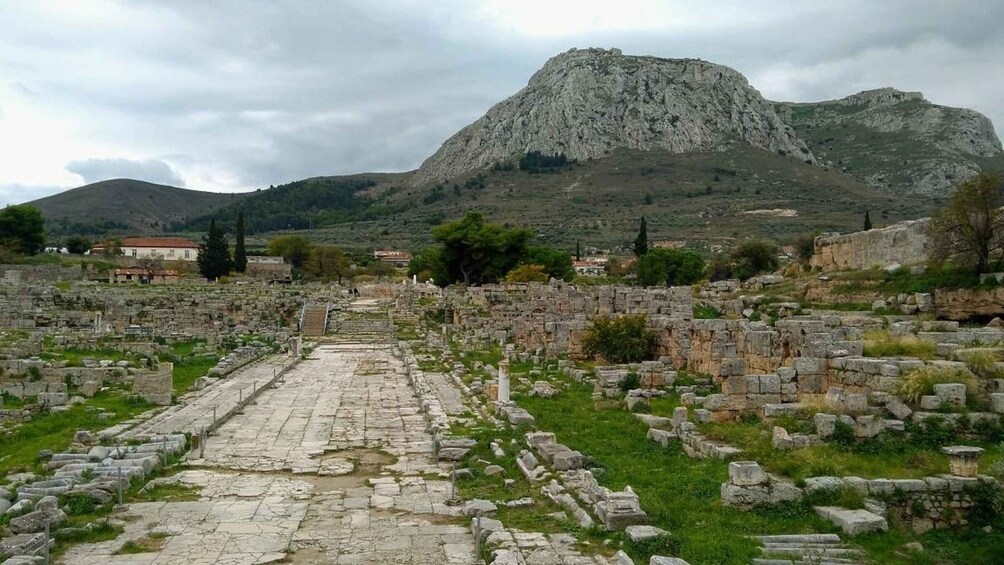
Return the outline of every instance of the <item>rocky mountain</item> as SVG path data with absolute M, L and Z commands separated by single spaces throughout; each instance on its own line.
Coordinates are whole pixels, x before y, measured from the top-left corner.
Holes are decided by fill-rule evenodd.
M 973 110 L 937 105 L 927 101 L 920 92 L 903 92 L 888 87 L 859 93 L 842 99 L 815 103 L 774 103 L 775 111 L 808 145 L 821 162 L 876 187 L 896 192 L 938 197 L 943 196 L 960 181 L 988 168 L 998 170 L 1004 167 L 1004 152 L 990 119 Z
M 174 223 L 192 217 L 204 214 L 240 199 L 243 195 L 214 193 L 156 184 L 130 179 L 114 179 L 93 183 L 27 203 L 40 209 L 51 233 L 67 233 L 100 234 L 115 232 L 127 234 L 163 232 Z
M 361 250 L 383 247 L 415 249 L 428 241 L 430 227 L 477 209 L 495 221 L 532 226 L 543 241 L 558 245 L 618 246 L 633 239 L 641 215 L 646 217 L 651 238 L 680 241 L 697 248 L 726 248 L 743 236 L 766 236 L 785 242 L 798 233 L 859 230 L 866 212 L 876 226 L 930 214 L 955 184 L 982 170 L 1004 171 L 1004 152 L 989 120 L 975 111 L 934 105 L 918 94 L 884 89 L 863 92 L 843 99 L 814 103 L 767 102 L 736 70 L 699 60 L 627 56 L 616 50 L 585 49 L 568 51 L 549 60 L 520 92 L 492 107 L 484 116 L 448 139 L 416 172 L 308 178 L 242 196 L 210 194 L 125 180 L 107 181 L 36 201 L 51 225 L 61 225 L 59 234 L 95 228 L 134 234 L 169 231 L 196 234 L 203 232 L 212 217 L 231 226 L 237 213 L 245 213 L 249 232 L 262 241 L 277 231 L 301 230 L 312 238 Z M 535 165 L 523 168 L 511 166 L 532 150 Z
M 550 59 L 518 93 L 491 108 L 486 115 L 448 139 L 439 150 L 422 164 L 412 181 L 417 185 L 439 182 L 535 151 L 550 155 L 563 154 L 578 161 L 602 157 L 617 148 L 667 151 L 674 153 L 723 150 L 734 140 L 814 164 L 815 156 L 775 112 L 773 106 L 754 89 L 741 74 L 730 68 L 696 59 L 671 59 L 623 55 L 620 50 L 574 49 Z

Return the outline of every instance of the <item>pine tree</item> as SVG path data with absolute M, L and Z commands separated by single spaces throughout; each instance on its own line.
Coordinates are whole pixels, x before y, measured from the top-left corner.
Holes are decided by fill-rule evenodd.
M 222 229 L 218 228 L 214 218 L 210 224 L 209 230 L 199 247 L 199 251 L 197 261 L 200 273 L 208 280 L 214 280 L 229 273 L 232 265 L 227 241 Z
M 576 248 L 575 257 L 577 261 L 581 261 L 581 250 L 580 243 L 577 239 L 576 244 Z
M 233 266 L 235 271 L 242 273 L 246 271 L 247 263 L 247 256 L 245 244 L 245 229 L 244 212 L 239 212 L 236 225 L 236 238 L 234 252 L 234 257 Z
M 642 217 L 638 234 L 634 242 L 634 254 L 639 257 L 640 257 L 646 254 L 648 250 L 647 223 L 644 217 Z
M 868 231 L 872 229 L 872 223 L 870 219 L 870 215 L 868 210 L 866 212 L 864 220 L 864 231 Z

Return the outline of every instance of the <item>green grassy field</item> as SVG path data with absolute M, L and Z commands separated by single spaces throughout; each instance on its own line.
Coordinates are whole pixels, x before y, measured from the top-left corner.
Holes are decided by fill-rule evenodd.
M 37 415 L 29 422 L 24 423 L 12 433 L 0 435 L 0 476 L 12 472 L 33 470 L 38 462 L 37 456 L 39 451 L 47 448 L 56 451 L 67 448 L 76 430 L 100 430 L 130 418 L 154 406 L 129 396 L 125 391 L 105 391 L 97 394 L 84 405 L 75 406 L 64 412 L 50 412 Z M 98 410 L 109 412 L 113 415 L 107 419 L 98 418 Z
M 556 398 L 520 397 L 517 402 L 535 416 L 538 429 L 555 432 L 557 440 L 584 453 L 594 466 L 604 469 L 597 476 L 602 485 L 618 490 L 629 484 L 637 493 L 651 523 L 672 532 L 674 552 L 694 565 L 747 564 L 760 553 L 750 535 L 832 532 L 835 528 L 815 517 L 810 508 L 801 504 L 789 504 L 774 508 L 744 512 L 721 506 L 719 488 L 727 478 L 727 463 L 715 460 L 697 460 L 687 457 L 677 444 L 664 448 L 646 440 L 646 426 L 629 413 L 620 409 L 594 410 L 591 397 L 592 387 L 574 384 Z M 919 540 L 927 551 L 910 563 L 928 564 L 985 565 L 1000 563 L 997 558 L 1004 553 L 1004 535 L 998 533 L 1004 524 L 998 524 L 989 533 L 975 527 L 952 533 L 932 532 L 921 535 L 901 532 L 861 537 L 852 540 L 866 548 L 874 564 L 905 564 L 900 548 L 906 543 Z M 943 473 L 947 464 L 936 456 L 904 474 L 892 471 L 899 465 L 909 466 L 913 454 L 907 452 L 890 459 L 881 454 L 868 457 L 822 450 L 813 453 L 809 460 L 829 461 L 835 471 L 851 470 L 864 473 L 871 465 L 876 475 L 911 476 L 936 469 Z M 751 426 L 738 426 L 732 434 L 749 434 L 753 455 L 764 456 L 762 429 Z M 625 544 L 626 551 L 639 563 L 647 559 L 652 549 Z M 538 515 L 517 517 L 517 522 L 532 526 L 547 521 Z M 671 411 L 673 400 L 664 400 L 653 412 Z M 789 454 L 778 452 L 766 464 L 789 459 Z M 795 469 L 809 469 L 796 457 Z M 583 532 L 586 540 L 597 533 Z

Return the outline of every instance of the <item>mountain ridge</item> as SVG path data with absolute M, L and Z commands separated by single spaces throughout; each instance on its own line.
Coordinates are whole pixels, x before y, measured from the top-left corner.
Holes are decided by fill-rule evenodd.
M 486 114 L 445 141 L 417 170 L 412 183 L 418 185 L 441 181 L 484 168 L 529 151 L 559 154 L 578 160 L 598 158 L 618 147 L 633 149 L 663 149 L 675 153 L 723 148 L 723 143 L 733 136 L 758 147 L 814 163 L 816 158 L 775 113 L 773 107 L 735 69 L 697 59 L 669 59 L 646 56 L 626 56 L 618 49 L 572 49 L 549 59 L 519 92 L 493 106 Z

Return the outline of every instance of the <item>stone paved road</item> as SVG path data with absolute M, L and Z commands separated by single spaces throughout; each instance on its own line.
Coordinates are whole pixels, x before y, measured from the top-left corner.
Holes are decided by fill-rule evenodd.
M 323 344 L 289 373 L 275 389 L 264 391 L 255 403 L 220 427 L 207 443 L 205 459 L 191 462 L 195 469 L 181 473 L 172 480 L 203 487 L 200 501 L 133 504 L 128 509 L 126 533 L 113 541 L 72 547 L 61 562 L 84 565 L 240 565 L 283 561 L 296 564 L 460 565 L 476 563 L 473 540 L 458 507 L 447 506 L 449 483 L 429 478 L 431 473 L 442 477 L 448 469 L 432 460 L 433 444 L 414 389 L 410 385 L 401 360 L 394 356 L 387 342 Z M 116 554 L 128 539 L 152 549 L 141 553 Z
M 172 433 L 190 433 L 197 434 L 202 428 L 210 428 L 213 422 L 214 407 L 218 420 L 223 419 L 225 414 L 236 408 L 241 399 L 250 396 L 256 389 L 264 386 L 291 364 L 292 360 L 288 355 L 274 355 L 252 364 L 202 390 L 195 393 L 185 403 L 173 406 L 142 423 L 118 435 L 116 439 L 125 440 L 141 437 Z

